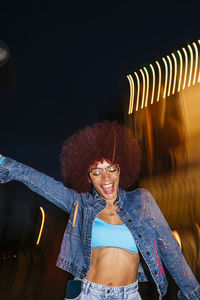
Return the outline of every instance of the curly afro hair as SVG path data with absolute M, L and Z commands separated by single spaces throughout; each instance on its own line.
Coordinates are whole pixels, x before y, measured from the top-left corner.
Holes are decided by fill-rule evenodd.
M 84 128 L 83 130 L 79 130 L 65 141 L 63 145 L 62 151 L 60 156 L 61 168 L 62 173 L 67 183 L 74 189 L 79 192 L 83 192 L 83 193 L 91 191 L 92 186 L 89 182 L 88 172 L 91 166 L 100 161 L 101 163 L 104 159 L 109 162 L 118 164 L 120 168 L 120 187 L 126 190 L 134 184 L 139 174 L 141 157 L 139 148 L 130 130 L 123 125 L 116 123 L 118 122 L 102 121 L 104 122 L 97 123 L 92 126 Z

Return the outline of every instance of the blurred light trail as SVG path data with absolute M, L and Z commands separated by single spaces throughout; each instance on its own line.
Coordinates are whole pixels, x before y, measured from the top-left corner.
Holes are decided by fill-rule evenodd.
M 173 230 L 172 232 L 174 237 L 176 240 L 181 250 L 182 250 L 182 245 L 180 236 L 177 230 Z
M 172 77 L 172 64 L 171 59 L 168 55 L 167 58 L 169 62 L 169 83 L 167 96 L 171 95 L 170 94 L 171 89 Z
M 194 71 L 193 84 L 194 85 L 196 81 L 197 68 L 198 64 L 198 50 L 197 46 L 195 42 L 193 42 L 193 45 L 195 49 L 195 67 Z
M 178 91 L 179 93 L 181 86 L 182 77 L 183 67 L 183 61 L 182 56 L 180 51 L 178 50 L 177 52 L 179 56 L 180 62 L 179 78 Z
M 42 220 L 40 229 L 38 237 L 36 244 L 38 246 L 40 242 L 41 237 L 43 230 L 45 219 L 45 215 L 44 210 L 41 206 L 40 209 L 42 216 Z
M 149 64 L 150 68 L 149 70 L 145 66 L 139 69 L 139 75 L 134 71 L 137 81 L 137 91 L 136 104 L 134 109 L 134 99 L 136 86 L 135 86 L 132 75 L 130 74 L 126 76 L 129 82 L 130 92 L 128 114 L 132 114 L 140 108 L 142 109 L 150 104 L 154 104 L 155 90 L 157 94 L 157 103 L 161 98 L 165 99 L 186 88 L 190 88 L 192 84 L 193 85 L 200 82 L 200 64 L 199 60 L 200 56 L 199 54 L 200 48 L 200 40 L 198 40 L 198 46 L 194 41 L 191 45 L 187 45 L 187 48 L 183 47 L 179 50 L 177 50 L 173 53 L 162 58 L 160 64 L 158 60 L 156 60 L 155 63 L 158 69 L 155 69 L 153 64 Z M 142 80 L 142 86 L 140 90 L 140 80 Z
M 141 108 L 145 107 L 144 106 L 145 91 L 146 86 L 145 85 L 145 78 L 144 73 L 142 69 L 140 69 L 140 71 L 142 75 L 143 83 L 142 88 L 143 86 L 142 99 Z
M 128 114 L 129 114 L 133 113 L 134 99 L 134 82 L 132 77 L 129 73 L 129 75 L 127 75 L 128 81 L 129 79 L 130 91 L 130 97 L 129 110 Z
M 185 71 L 184 76 L 183 87 L 182 87 L 184 91 L 186 85 L 186 81 L 188 66 L 188 57 L 186 49 L 183 47 L 182 49 L 184 53 L 185 59 Z
M 146 76 L 147 82 L 147 86 L 146 84 L 147 89 L 146 94 L 145 107 L 147 107 L 148 103 L 149 89 L 149 75 L 147 70 L 144 66 L 143 70 L 144 69 Z
M 177 61 L 175 56 L 173 52 L 172 55 L 174 63 L 174 81 L 173 85 L 172 94 L 176 93 L 175 92 L 175 90 L 177 75 Z
M 188 45 L 188 46 L 190 53 L 190 70 L 189 74 L 188 87 L 190 87 L 191 83 L 192 74 L 193 66 L 193 53 L 192 49 L 190 45 Z
M 137 99 L 136 106 L 136 110 L 137 112 L 139 107 L 139 103 L 140 89 L 140 82 L 138 74 L 135 72 L 133 73 L 135 74 L 137 81 Z
M 150 67 L 152 71 L 153 82 L 152 87 L 152 92 L 151 103 L 152 105 L 154 100 L 155 86 L 155 71 L 152 64 L 150 64 Z
M 159 101 L 160 97 L 161 83 L 161 69 L 160 65 L 158 61 L 156 61 L 157 67 L 158 65 L 159 76 L 158 87 L 157 102 Z
M 198 82 L 200 82 L 200 70 L 199 73 Z M 198 40 L 199 46 L 200 44 L 200 40 Z
M 165 59 L 166 58 L 162 58 L 163 61 L 165 66 L 165 79 L 164 88 L 163 97 L 165 100 L 166 96 L 167 85 L 168 77 L 168 68 L 167 63 Z

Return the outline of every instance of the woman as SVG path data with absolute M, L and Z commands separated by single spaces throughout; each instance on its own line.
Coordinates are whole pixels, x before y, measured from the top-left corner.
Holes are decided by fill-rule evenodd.
M 167 282 L 162 263 L 162 260 L 173 277 L 180 289 L 178 295 L 180 299 L 200 299 L 200 289 L 199 285 L 187 264 L 172 234 L 170 229 L 151 194 L 143 189 L 137 189 L 131 192 L 124 192 L 133 185 L 139 173 L 140 159 L 140 151 L 130 131 L 124 126 L 113 122 L 105 121 L 79 131 L 67 140 L 63 147 L 61 158 L 62 172 L 67 182 L 73 189 L 66 188 L 60 183 L 51 178 L 9 158 L 0 157 L 0 176 L 1 182 L 7 182 L 13 179 L 21 181 L 31 189 L 49 200 L 62 209 L 70 213 L 69 221 L 65 231 L 59 256 L 57 262 L 57 266 L 73 274 L 76 282 L 81 283 L 81 293 L 72 299 L 90 300 L 105 299 L 141 299 L 138 290 L 138 284 L 137 280 L 144 281 L 148 280 L 140 260 L 139 254 L 146 263 L 150 274 L 156 284 L 160 300 L 167 291 Z

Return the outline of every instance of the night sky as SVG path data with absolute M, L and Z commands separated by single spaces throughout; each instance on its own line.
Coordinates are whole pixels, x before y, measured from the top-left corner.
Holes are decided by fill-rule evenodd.
M 59 165 L 59 155 L 62 143 L 67 137 L 77 129 L 108 118 L 118 109 L 120 83 L 128 73 L 136 71 L 140 68 L 200 38 L 200 26 L 198 2 L 161 2 L 157 3 L 150 1 L 121 1 L 121 5 L 114 1 L 94 1 L 90 3 L 85 1 L 61 2 L 18 1 L 13 3 L 4 3 L 0 10 L 0 40 L 6 43 L 11 52 L 11 56 L 7 64 L 0 68 L 0 75 L 1 143 L 0 152 L 28 164 L 61 180 Z

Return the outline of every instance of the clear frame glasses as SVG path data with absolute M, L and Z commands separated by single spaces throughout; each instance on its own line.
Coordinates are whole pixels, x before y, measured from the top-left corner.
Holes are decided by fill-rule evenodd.
M 120 169 L 118 165 L 117 164 L 113 164 L 105 168 L 92 168 L 89 173 L 90 177 L 93 181 L 100 181 L 107 173 L 107 176 L 111 177 L 115 177 L 119 175 L 120 173 Z

